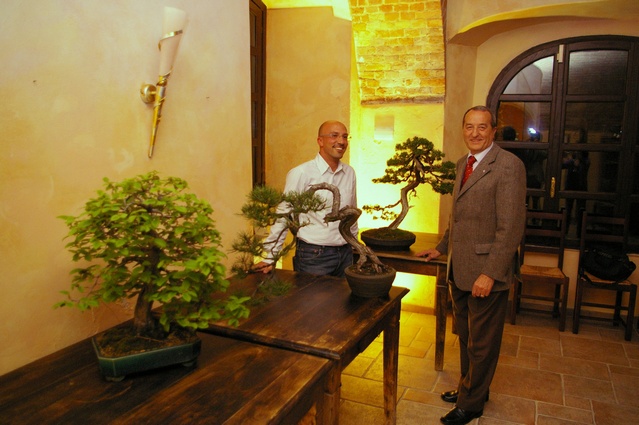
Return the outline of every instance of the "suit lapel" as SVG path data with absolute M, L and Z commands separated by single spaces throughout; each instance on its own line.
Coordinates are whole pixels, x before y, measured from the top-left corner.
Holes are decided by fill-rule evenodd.
M 490 172 L 501 148 L 493 142 L 493 146 L 487 154 L 478 164 L 462 188 L 458 190 L 458 194 L 456 198 L 458 198 L 468 191 L 476 183 Z M 461 185 L 461 179 L 460 175 L 463 176 L 466 162 L 466 158 L 459 161 L 457 165 L 457 172 L 458 178 L 455 180 L 458 187 Z

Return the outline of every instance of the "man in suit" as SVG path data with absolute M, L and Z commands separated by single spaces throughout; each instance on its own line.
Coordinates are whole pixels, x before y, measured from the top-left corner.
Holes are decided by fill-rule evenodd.
M 524 164 L 514 155 L 495 144 L 496 122 L 492 113 L 485 106 L 476 106 L 465 112 L 463 120 L 463 137 L 469 152 L 457 162 L 457 175 L 453 195 L 454 201 L 452 214 L 448 229 L 437 246 L 416 254 L 430 260 L 444 253 L 448 255 L 448 276 L 453 305 L 454 321 L 460 344 L 460 362 L 461 376 L 457 389 L 441 393 L 442 400 L 456 404 L 440 421 L 447 425 L 463 425 L 482 415 L 484 404 L 488 399 L 490 385 L 497 366 L 507 308 L 509 289 L 513 281 L 517 259 L 517 250 L 524 233 L 526 210 L 526 176 Z

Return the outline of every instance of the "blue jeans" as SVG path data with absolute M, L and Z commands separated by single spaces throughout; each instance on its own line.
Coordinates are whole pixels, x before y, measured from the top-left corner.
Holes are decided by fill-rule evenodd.
M 353 264 L 353 255 L 352 248 L 348 244 L 340 246 L 323 246 L 311 244 L 298 240 L 296 247 L 296 252 L 293 261 L 294 271 L 305 272 L 318 275 L 328 275 L 340 277 L 344 277 L 344 270 L 349 266 Z

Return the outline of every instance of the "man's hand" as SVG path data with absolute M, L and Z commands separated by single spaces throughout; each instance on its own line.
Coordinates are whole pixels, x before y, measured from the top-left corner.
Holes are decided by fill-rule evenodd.
M 438 258 L 441 254 L 438 250 L 437 250 L 433 248 L 416 253 L 415 255 L 419 257 L 423 257 L 428 261 Z
M 273 264 L 272 263 L 268 263 L 264 261 L 262 261 L 252 266 L 251 271 L 256 273 L 260 272 L 266 274 L 270 272 L 273 268 Z
M 495 280 L 484 274 L 481 274 L 474 283 L 472 289 L 472 296 L 476 297 L 483 298 L 489 295 L 491 291 Z

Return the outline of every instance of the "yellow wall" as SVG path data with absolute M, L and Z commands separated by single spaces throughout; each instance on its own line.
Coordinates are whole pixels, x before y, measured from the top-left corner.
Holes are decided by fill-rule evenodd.
M 267 58 L 266 183 L 274 188 L 283 189 L 287 172 L 293 167 L 315 157 L 319 149 L 316 139 L 319 126 L 326 120 L 339 120 L 349 128 L 350 75 L 351 69 L 350 55 L 352 34 L 350 21 L 334 17 L 332 7 L 316 7 L 312 8 L 279 9 L 269 10 L 267 16 Z
M 56 216 L 77 213 L 87 198 L 100 188 L 102 178 L 119 179 L 154 170 L 186 179 L 194 192 L 211 202 L 225 247 L 229 247 L 237 229 L 246 224 L 237 214 L 251 185 L 250 114 L 249 17 L 248 1 L 226 0 L 4 0 L 0 6 L 0 125 L 2 148 L 0 152 L 0 266 L 2 270 L 2 294 L 0 301 L 0 375 L 130 317 L 129 305 L 111 306 L 83 314 L 72 309 L 52 309 L 52 305 L 62 297 L 58 292 L 68 287 L 72 262 L 64 247 L 65 224 Z M 159 63 L 157 44 L 162 34 L 163 7 L 167 4 L 187 11 L 188 21 L 169 83 L 154 158 L 147 159 L 147 149 L 153 108 L 141 102 L 138 92 L 142 82 L 156 82 Z

